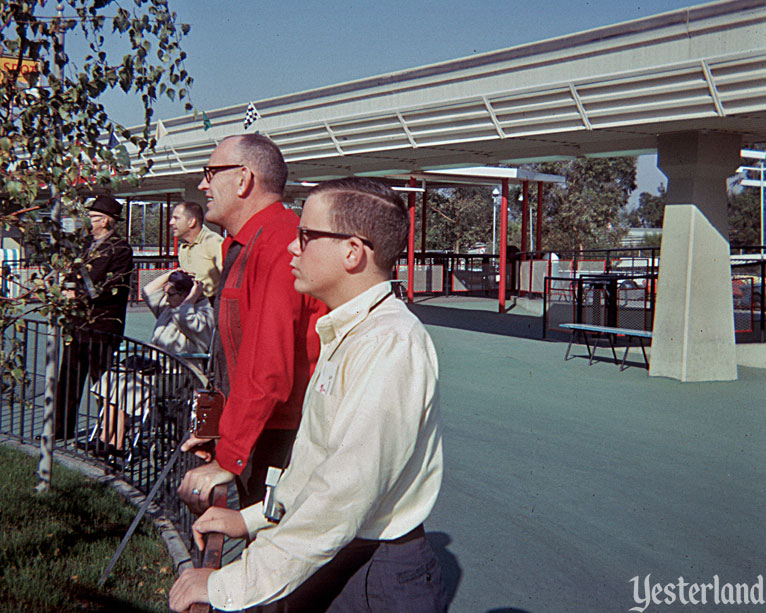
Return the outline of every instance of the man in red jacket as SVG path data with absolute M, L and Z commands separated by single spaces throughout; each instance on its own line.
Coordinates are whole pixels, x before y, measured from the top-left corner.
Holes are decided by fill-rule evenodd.
M 255 134 L 228 137 L 213 151 L 199 188 L 208 198 L 207 221 L 223 226 L 228 233 L 223 245 L 224 265 L 215 303 L 217 330 L 214 358 L 216 367 L 215 384 L 227 397 L 220 423 L 220 435 L 212 461 L 187 472 L 178 490 L 179 496 L 197 513 L 207 508 L 210 492 L 217 485 L 236 480 L 241 508 L 262 500 L 265 492 L 265 476 L 269 466 L 285 466 L 300 421 L 303 396 L 319 354 L 319 340 L 315 331 L 316 320 L 327 311 L 323 303 L 295 292 L 287 246 L 295 237 L 298 217 L 283 206 L 281 200 L 287 176 L 287 167 L 277 146 L 269 138 Z M 192 436 L 183 448 L 193 450 L 205 442 Z

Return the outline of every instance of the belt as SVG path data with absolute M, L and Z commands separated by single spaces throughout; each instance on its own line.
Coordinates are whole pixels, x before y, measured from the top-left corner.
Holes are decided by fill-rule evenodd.
M 377 543 L 382 543 L 396 545 L 401 545 L 407 543 L 416 539 L 425 537 L 425 531 L 422 523 L 409 532 L 395 539 L 389 540 L 355 538 L 351 543 L 359 545 Z

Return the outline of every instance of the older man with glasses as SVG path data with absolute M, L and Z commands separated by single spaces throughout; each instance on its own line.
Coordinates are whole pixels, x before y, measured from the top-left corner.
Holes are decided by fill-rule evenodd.
M 326 312 L 326 307 L 316 300 L 295 291 L 286 247 L 295 237 L 299 217 L 284 207 L 281 200 L 287 177 L 287 168 L 281 153 L 272 141 L 260 134 L 228 137 L 212 153 L 199 188 L 207 198 L 206 221 L 223 226 L 228 233 L 223 245 L 224 263 L 215 306 L 218 333 L 214 344 L 215 384 L 227 398 L 220 424 L 220 439 L 216 442 L 214 459 L 186 474 L 177 493 L 194 512 L 201 512 L 207 507 L 210 494 L 215 485 L 235 480 L 242 508 L 264 498 L 266 473 L 269 466 L 282 467 L 286 465 L 300 419 L 303 396 L 319 353 L 319 340 L 315 331 L 316 320 Z M 203 440 L 192 437 L 183 447 L 206 457 Z
M 124 329 L 129 290 L 130 275 L 133 269 L 133 251 L 127 241 L 116 233 L 116 224 L 121 218 L 122 205 L 111 196 L 99 196 L 87 207 L 92 240 L 82 266 L 67 279 L 70 289 L 65 290 L 65 295 L 71 299 L 80 301 L 87 313 L 87 319 L 72 322 L 72 340 L 64 345 L 58 384 L 55 420 L 55 438 L 59 440 L 73 438 L 77 429 L 77 414 L 86 377 L 88 373 L 94 382 L 107 370 L 114 350 L 118 346 Z

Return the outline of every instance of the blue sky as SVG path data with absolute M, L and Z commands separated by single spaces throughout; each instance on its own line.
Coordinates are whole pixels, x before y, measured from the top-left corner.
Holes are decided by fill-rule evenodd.
M 199 110 L 208 110 L 476 54 L 627 21 L 697 4 L 692 0 L 545 0 L 534 2 L 518 0 L 474 0 L 469 2 L 454 0 L 345 0 L 258 2 L 243 0 L 170 0 L 171 8 L 178 13 L 179 21 L 191 24 L 191 32 L 182 44 L 188 55 L 185 68 L 193 75 L 192 101 Z M 138 103 L 119 92 L 104 99 L 111 117 L 127 125 L 136 125 L 143 120 Z M 652 159 L 642 160 L 641 190 L 653 191 L 663 178 Z M 182 105 L 163 102 L 157 106 L 156 117 L 167 118 L 184 114 Z

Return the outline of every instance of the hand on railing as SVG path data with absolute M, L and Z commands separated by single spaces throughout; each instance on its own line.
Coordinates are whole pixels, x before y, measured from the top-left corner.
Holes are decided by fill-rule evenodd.
M 216 569 L 220 568 L 222 559 L 224 539 L 224 534 L 220 532 L 207 532 L 203 537 L 203 533 L 194 528 L 194 539 L 200 549 L 204 551 L 201 567 L 207 569 Z M 222 484 L 216 486 L 213 491 L 212 496 L 213 500 L 211 509 L 216 508 L 226 509 L 227 505 L 228 484 Z M 211 605 L 198 603 L 191 606 L 190 613 L 208 613 Z

